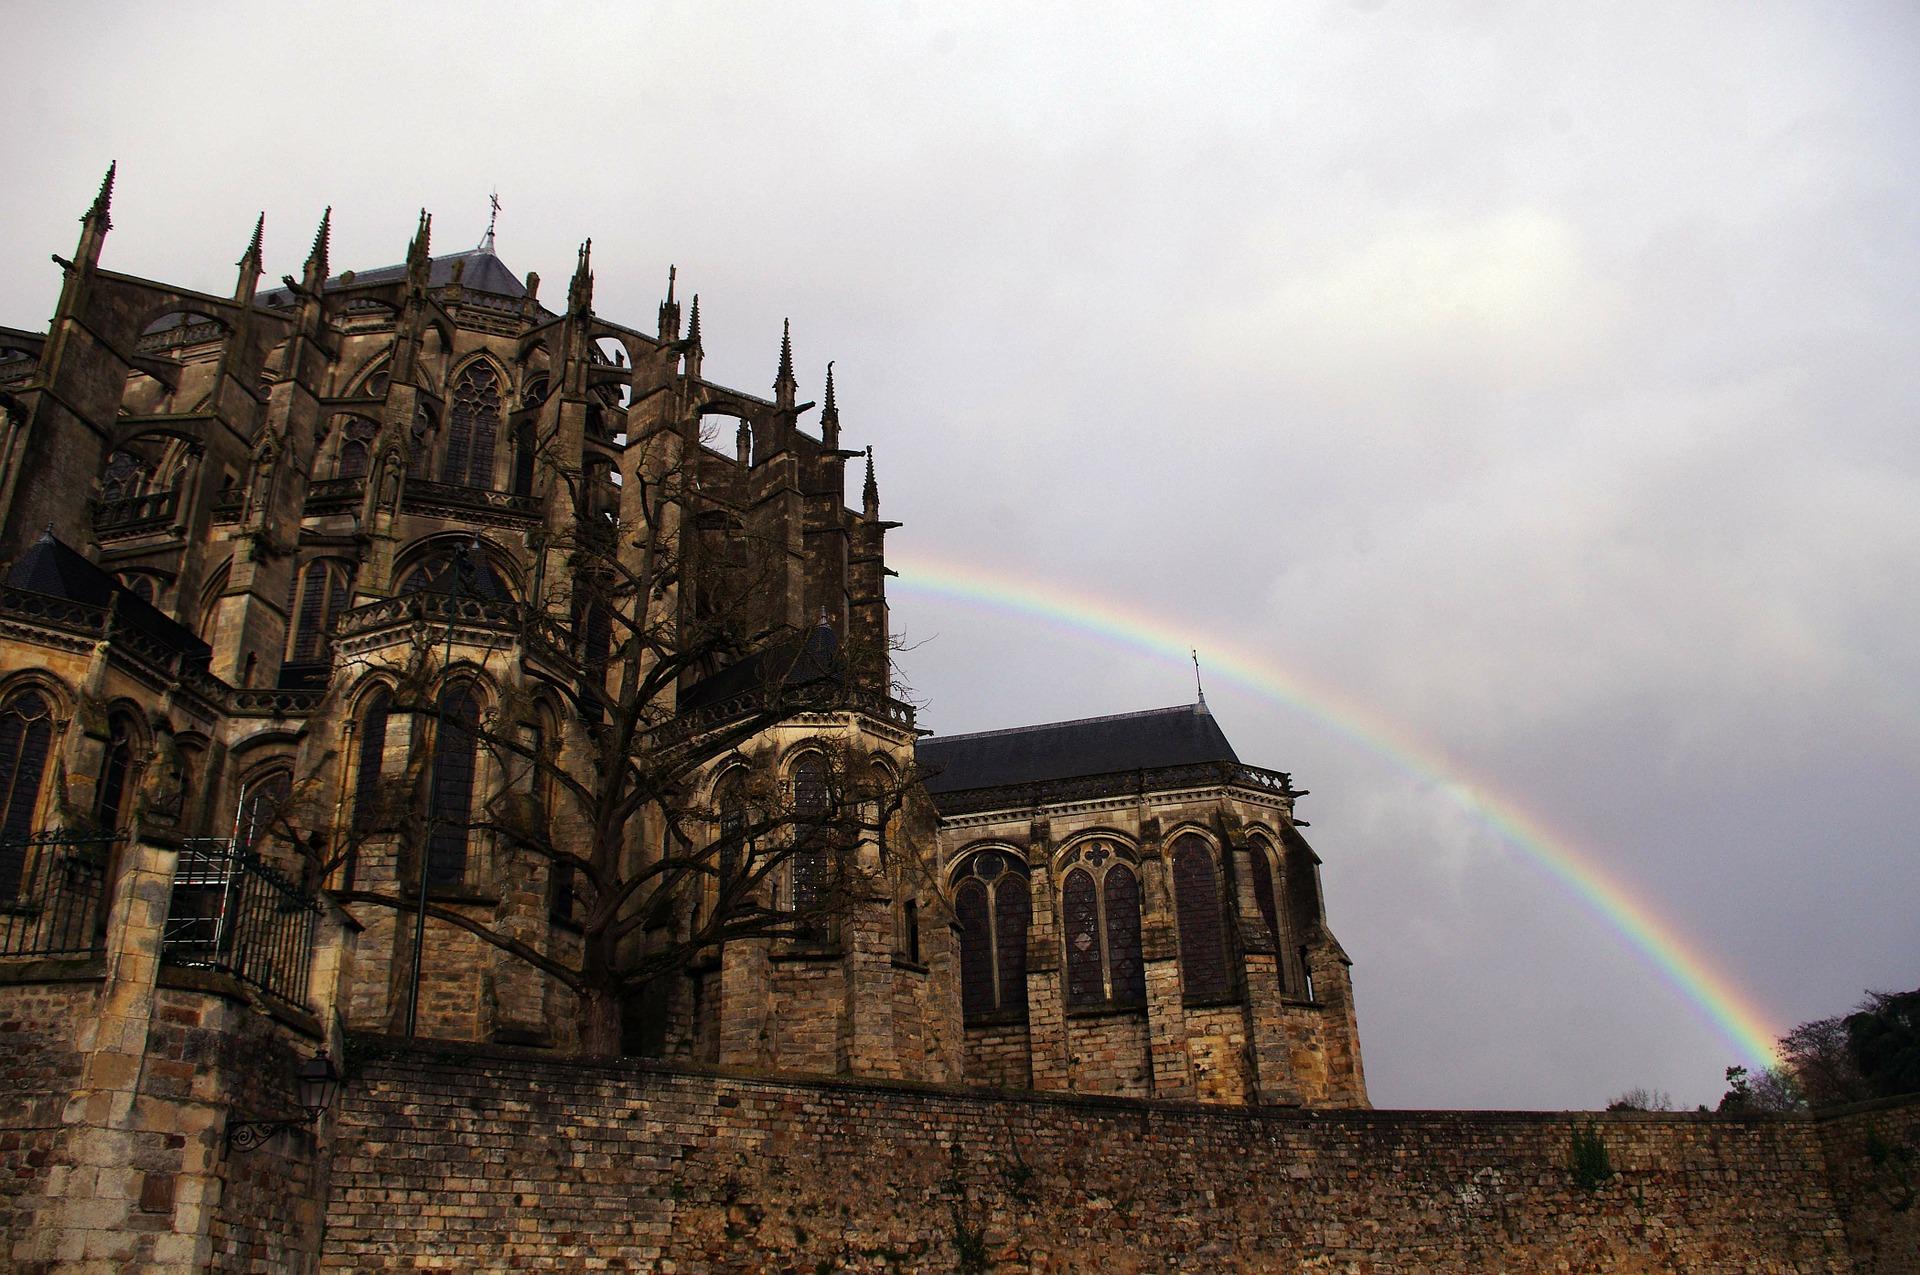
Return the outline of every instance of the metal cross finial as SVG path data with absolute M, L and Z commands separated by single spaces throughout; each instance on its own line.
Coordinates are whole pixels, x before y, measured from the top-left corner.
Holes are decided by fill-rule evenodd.
M 1204 689 L 1202 685 L 1200 664 L 1197 654 L 1197 648 L 1190 648 L 1190 654 L 1195 668 L 1196 684 L 1197 706 L 1205 707 Z
M 503 208 L 496 189 L 490 195 L 490 217 L 488 231 L 489 238 L 493 235 L 499 211 Z

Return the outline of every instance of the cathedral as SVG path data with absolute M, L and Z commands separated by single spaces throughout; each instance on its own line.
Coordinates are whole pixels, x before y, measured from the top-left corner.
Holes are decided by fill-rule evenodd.
M 262 225 L 243 244 L 231 295 L 212 295 L 105 268 L 113 172 L 88 210 L 47 331 L 0 330 L 0 982 L 65 988 L 75 1023 L 67 1065 L 110 1090 L 114 1050 L 151 1077 L 166 1006 L 208 997 L 240 1057 L 350 1056 L 356 1040 L 407 1037 L 552 1052 L 641 1056 L 665 1065 L 1314 1109 L 1367 1106 L 1347 957 L 1327 926 L 1317 864 L 1288 774 L 1243 763 L 1205 703 L 962 735 L 928 732 L 891 680 L 886 545 L 873 448 L 847 446 L 830 364 L 816 404 L 804 401 L 784 334 L 769 396 L 717 385 L 703 376 L 700 304 L 673 275 L 646 331 L 597 312 L 590 240 L 552 306 L 497 254 L 493 227 L 475 248 L 434 256 L 423 212 L 398 264 L 336 269 L 325 215 L 298 276 L 265 281 Z

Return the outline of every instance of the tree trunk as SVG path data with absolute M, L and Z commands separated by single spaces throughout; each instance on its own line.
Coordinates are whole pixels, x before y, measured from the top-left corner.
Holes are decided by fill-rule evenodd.
M 580 992 L 581 1022 L 580 1053 L 586 1057 L 605 1058 L 618 1057 L 622 1051 L 622 1027 L 620 999 L 617 993 L 609 988 L 590 987 Z

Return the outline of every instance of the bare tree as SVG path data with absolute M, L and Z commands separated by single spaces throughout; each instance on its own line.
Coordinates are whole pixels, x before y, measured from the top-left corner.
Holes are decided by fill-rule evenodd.
M 436 736 L 462 731 L 502 780 L 464 819 L 435 808 L 427 777 L 431 748 L 416 748 L 406 780 L 388 791 L 384 817 L 356 821 L 357 832 L 319 854 L 320 837 L 293 835 L 329 877 L 370 829 L 398 833 L 410 885 L 406 891 L 343 887 L 338 900 L 427 916 L 465 931 L 564 986 L 577 1001 L 579 1047 L 592 1056 L 620 1051 L 623 1004 L 649 981 L 680 970 L 719 944 L 749 938 L 820 939 L 848 909 L 892 897 L 895 881 L 925 871 L 907 851 L 932 839 L 901 831 L 932 816 L 907 758 L 880 765 L 832 729 L 833 714 L 864 713 L 898 721 L 899 705 L 853 672 L 875 664 L 825 626 L 796 629 L 768 605 L 764 547 L 741 543 L 729 562 L 700 564 L 698 606 L 679 596 L 693 578 L 685 530 L 701 503 L 669 440 L 655 436 L 660 455 L 629 456 L 624 483 L 587 470 L 567 474 L 577 519 L 544 545 L 540 584 L 513 611 L 520 660 L 489 713 L 450 713 L 444 689 L 453 642 L 440 651 L 426 625 L 398 669 L 393 708 L 433 719 Z M 542 865 L 579 935 L 570 952 L 435 902 L 425 887 L 436 835 L 451 827 L 490 835 L 502 862 Z M 765 767 L 742 766 L 739 781 L 715 797 L 713 777 L 773 728 L 793 724 L 804 714 L 816 724 L 805 774 L 779 782 Z M 418 599 L 424 615 L 446 614 L 449 635 L 463 609 L 483 605 L 463 596 L 461 569 Z M 676 693 L 715 671 L 724 671 L 724 695 L 687 712 Z M 559 739 L 535 728 L 538 701 L 560 706 Z M 298 799 L 289 804 L 289 823 L 302 823 Z

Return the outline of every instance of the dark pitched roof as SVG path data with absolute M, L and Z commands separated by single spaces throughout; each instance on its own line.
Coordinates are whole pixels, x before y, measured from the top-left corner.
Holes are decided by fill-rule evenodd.
M 980 733 L 927 737 L 916 745 L 928 792 L 936 794 L 1209 762 L 1240 763 L 1232 747 L 1204 703 Z
M 46 531 L 14 561 L 5 579 L 8 587 L 99 607 L 113 606 L 118 623 L 124 623 L 188 658 L 205 661 L 211 650 L 190 630 L 133 593 L 96 564 Z
M 452 284 L 456 261 L 465 263 L 460 285 L 464 288 L 514 299 L 526 297 L 527 290 L 522 280 L 488 248 L 477 247 L 458 253 L 432 258 L 429 263 L 428 287 L 437 288 Z M 407 266 L 402 263 L 354 272 L 354 285 L 394 282 L 405 278 Z M 282 286 L 263 293 L 258 298 L 260 304 L 275 307 L 293 304 L 292 294 Z M 342 275 L 327 279 L 326 289 L 342 287 Z
M 806 633 L 775 644 L 691 685 L 678 699 L 679 712 L 688 713 L 735 698 L 757 688 L 778 685 L 791 688 L 827 680 L 839 680 L 845 672 L 840 656 L 838 635 L 824 622 Z

